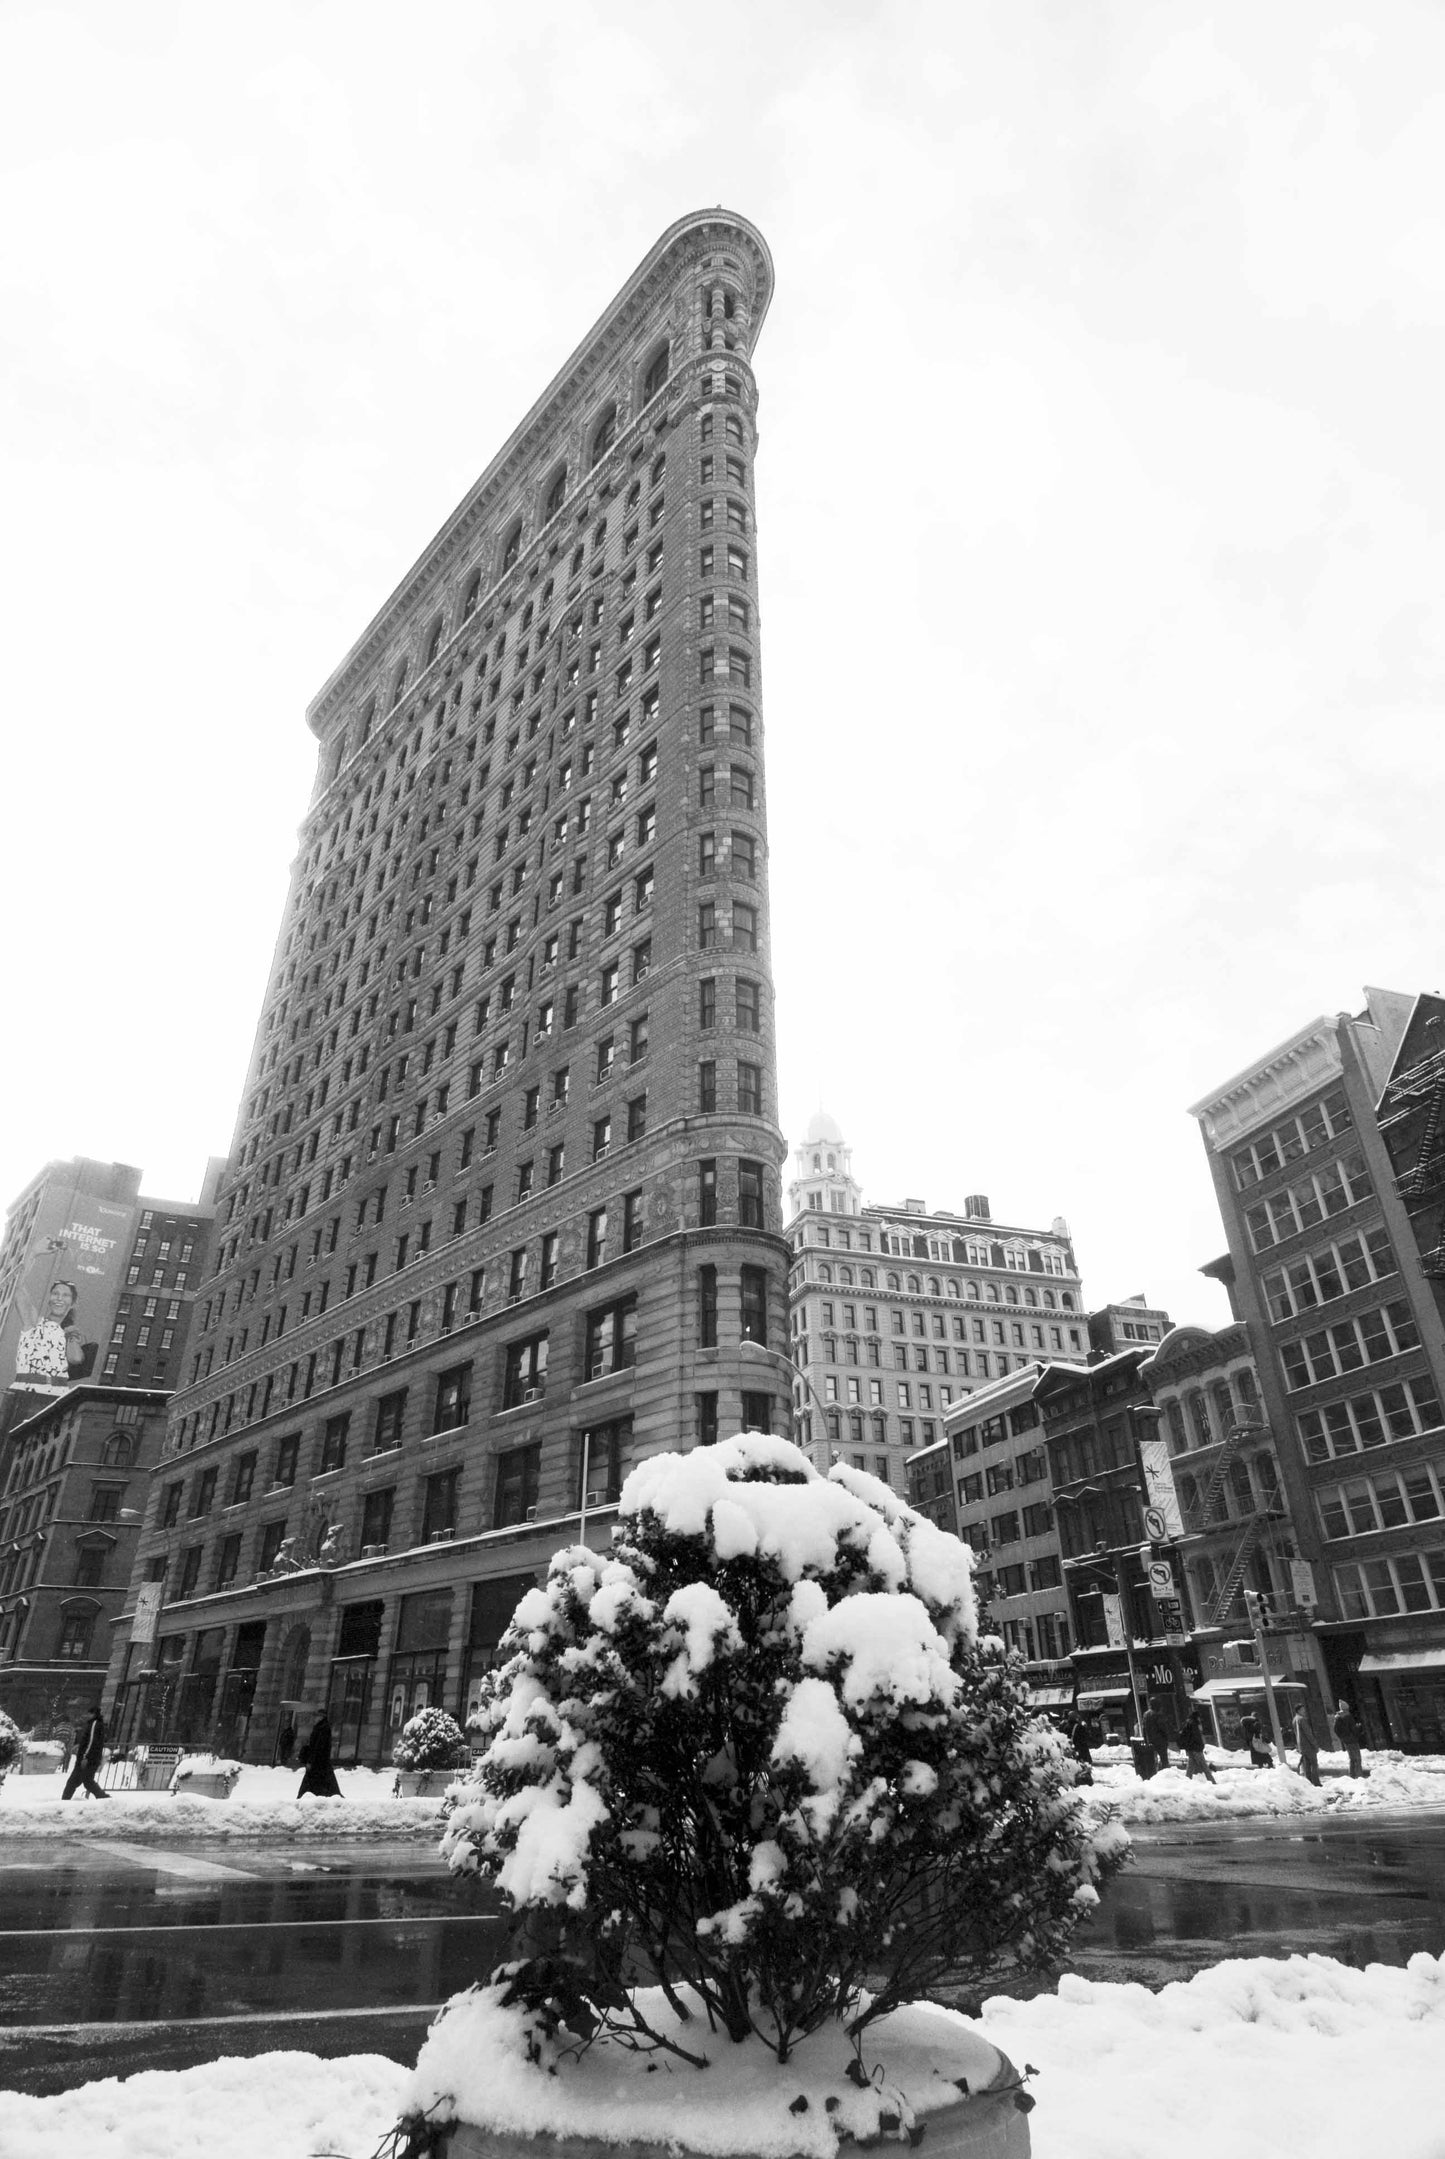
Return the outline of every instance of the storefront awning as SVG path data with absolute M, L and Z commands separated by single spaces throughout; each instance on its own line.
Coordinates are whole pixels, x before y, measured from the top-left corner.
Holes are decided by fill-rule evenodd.
M 1445 1668 L 1445 1647 L 1389 1652 L 1366 1653 L 1361 1659 L 1358 1669 L 1363 1674 L 1383 1674 Z
M 1090 1689 L 1080 1693 L 1077 1698 L 1077 1706 L 1082 1709 L 1098 1706 L 1110 1700 L 1126 1700 L 1130 1698 L 1131 1689 L 1125 1685 Z
M 1192 1691 L 1192 1698 L 1197 1701 L 1245 1695 L 1257 1695 L 1263 1699 L 1265 1691 L 1264 1677 L 1256 1675 L 1252 1677 L 1228 1678 L 1214 1678 Z M 1303 1683 L 1276 1679 L 1270 1681 L 1274 1692 L 1296 1692 L 1304 1694 L 1307 1690 Z
M 1042 1707 L 1057 1706 L 1069 1703 L 1073 1699 L 1071 1686 L 1055 1685 L 1032 1686 L 1029 1691 L 1030 1707 Z

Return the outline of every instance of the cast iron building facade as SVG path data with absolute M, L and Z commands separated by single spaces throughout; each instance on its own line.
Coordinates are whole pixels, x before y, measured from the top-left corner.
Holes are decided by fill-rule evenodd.
M 320 756 L 220 1204 L 217 1265 L 207 1289 L 138 1570 L 167 1583 L 152 1690 L 198 1725 L 246 1718 L 248 1751 L 267 1752 L 279 1725 L 328 1700 L 343 1758 L 381 1756 L 402 1720 L 428 1700 L 464 1711 L 519 1592 L 587 1517 L 596 1537 L 631 1463 L 651 1452 L 786 1418 L 787 1389 L 767 1355 L 786 1340 L 768 897 L 754 486 L 758 399 L 750 359 L 772 291 L 769 252 L 752 226 L 723 212 L 693 214 L 666 232 L 397 588 L 308 711 Z

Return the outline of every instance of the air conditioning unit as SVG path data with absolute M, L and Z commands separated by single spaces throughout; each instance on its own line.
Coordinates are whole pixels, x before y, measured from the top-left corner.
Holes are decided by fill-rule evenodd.
M 535 1504 L 525 1509 L 524 1520 L 527 1522 L 535 1522 L 537 1515 L 537 1507 Z
M 453 1540 L 455 1533 L 454 1528 L 449 1527 L 429 1533 L 428 1543 L 434 1544 Z
M 364 1560 L 378 1558 L 387 1554 L 389 1548 L 386 1543 L 373 1543 L 361 1546 L 360 1557 Z
M 589 1509 L 598 1507 L 606 1503 L 606 1493 L 600 1490 L 592 1490 L 586 1494 L 586 1504 Z

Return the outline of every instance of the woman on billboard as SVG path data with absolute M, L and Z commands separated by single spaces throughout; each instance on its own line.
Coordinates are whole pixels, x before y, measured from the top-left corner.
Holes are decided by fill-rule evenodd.
M 78 1296 L 75 1284 L 62 1279 L 50 1284 L 44 1308 L 18 1336 L 14 1386 L 46 1390 L 69 1385 L 79 1374 L 85 1359 L 84 1346 L 75 1324 Z

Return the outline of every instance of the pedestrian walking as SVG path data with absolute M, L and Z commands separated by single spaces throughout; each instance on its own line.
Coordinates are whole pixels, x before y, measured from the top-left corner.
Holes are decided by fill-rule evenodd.
M 1271 1742 L 1266 1738 L 1258 1720 L 1253 1714 L 1248 1714 L 1241 1720 L 1241 1732 L 1246 1741 L 1251 1766 L 1256 1769 L 1268 1769 L 1275 1766 Z
M 1166 1770 L 1169 1766 L 1169 1730 L 1158 1704 L 1152 1703 L 1143 1716 L 1141 1726 L 1143 1739 L 1152 1747 L 1158 1768 Z
M 1069 1728 L 1068 1733 L 1073 1752 L 1080 1765 L 1076 1781 L 1085 1784 L 1093 1784 L 1091 1744 L 1092 1730 L 1085 1717 L 1081 1714 L 1076 1716 Z
M 329 1720 L 323 1710 L 313 1725 L 300 1757 L 305 1772 L 298 1793 L 298 1797 L 306 1795 L 340 1797 L 341 1793 L 331 1762 L 332 1732 Z
M 1308 1711 L 1302 1707 L 1296 1714 L 1293 1721 L 1295 1743 L 1299 1753 L 1299 1772 L 1317 1788 L 1321 1783 L 1317 1745 L 1310 1726 Z
M 70 1800 L 82 1784 L 89 1795 L 98 1799 L 105 1799 L 109 1796 L 95 1781 L 95 1774 L 102 1762 L 106 1735 L 104 1722 L 98 1706 L 91 1711 L 77 1741 L 75 1763 L 62 1794 L 64 1800 Z
M 1332 1720 L 1333 1731 L 1339 1745 L 1348 1753 L 1348 1773 L 1351 1778 L 1365 1778 L 1369 1773 L 1363 1764 L 1360 1727 L 1347 1701 L 1341 1700 L 1337 1707 Z
M 1192 1709 L 1180 1728 L 1179 1742 L 1186 1754 L 1186 1771 L 1189 1779 L 1201 1774 L 1210 1782 L 1217 1782 L 1206 1758 L 1204 1734 L 1197 1709 Z

